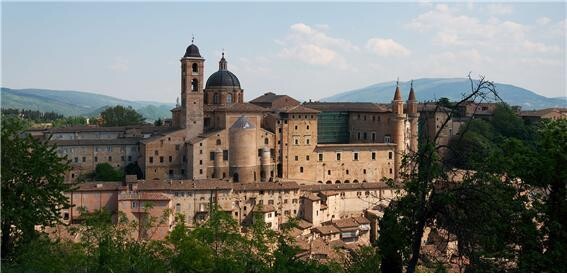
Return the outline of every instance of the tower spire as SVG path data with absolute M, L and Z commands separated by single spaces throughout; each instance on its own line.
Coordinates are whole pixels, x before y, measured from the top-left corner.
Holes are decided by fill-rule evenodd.
M 410 86 L 410 90 L 408 100 L 411 101 L 416 101 L 415 93 L 413 87 L 413 80 L 411 80 Z
M 195 37 L 195 36 L 193 33 L 192 36 L 191 42 L 193 45 Z
M 394 101 L 402 101 L 400 89 L 399 84 L 399 78 L 398 76 L 396 83 L 396 88 L 394 97 Z

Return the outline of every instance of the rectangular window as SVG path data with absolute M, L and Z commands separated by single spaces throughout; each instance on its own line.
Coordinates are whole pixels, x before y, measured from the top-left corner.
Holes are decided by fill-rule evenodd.
M 371 157 L 372 160 L 376 160 L 376 153 L 374 152 L 370 153 L 372 154 Z
M 180 147 L 180 145 L 175 145 L 175 150 L 178 151 L 179 151 Z
M 306 156 L 306 161 L 309 161 L 309 155 Z
M 229 153 L 228 150 L 223 150 L 223 160 L 226 161 L 227 161 L 229 157 Z
M 321 153 L 319 153 L 318 158 L 319 156 L 319 161 L 323 161 L 323 154 Z
M 353 155 L 353 159 L 354 161 L 358 161 L 359 159 L 359 153 L 358 152 L 354 152 Z
M 372 135 L 372 141 L 375 142 L 376 140 L 376 133 L 373 132 Z
M 384 143 L 391 143 L 391 136 L 389 135 L 385 135 L 384 138 Z
M 125 161 L 125 156 L 121 156 L 121 161 Z
M 132 161 L 132 156 L 128 156 L 128 161 Z
M 75 163 L 78 163 L 78 157 L 75 157 L 74 160 Z
M 137 203 L 136 205 L 137 202 L 136 201 L 132 201 L 131 204 L 131 208 L 133 209 L 137 207 Z
M 149 157 L 149 163 L 153 163 L 153 157 Z
M 273 205 L 274 204 L 274 200 L 268 200 L 268 205 Z
M 172 156 L 169 156 L 169 162 L 172 162 Z
M 393 157 L 393 152 L 389 152 L 388 154 L 390 161 Z
M 296 156 L 294 157 L 295 161 L 298 161 L 298 156 Z
M 296 204 L 297 202 L 298 204 L 298 200 L 296 199 L 292 199 L 292 203 Z
M 363 135 L 363 139 L 366 140 L 367 140 L 367 132 L 364 132 Z
M 160 154 L 159 153 L 156 149 L 154 152 L 154 156 L 155 154 L 156 156 Z
M 86 157 L 82 157 L 82 162 L 86 162 Z
M 112 151 L 112 146 L 107 146 L 107 151 L 110 152 Z
M 111 162 L 112 160 L 112 156 L 108 156 L 108 161 Z
M 95 162 L 98 162 L 98 157 L 95 156 L 94 159 Z
M 211 161 L 215 160 L 215 154 L 212 150 L 210 153 L 210 159 Z
M 300 167 L 300 173 L 303 173 L 303 167 Z
M 341 153 L 337 153 L 336 156 L 336 160 L 339 161 L 341 160 Z
M 160 163 L 163 163 L 164 161 L 164 157 L 162 156 L 160 156 Z

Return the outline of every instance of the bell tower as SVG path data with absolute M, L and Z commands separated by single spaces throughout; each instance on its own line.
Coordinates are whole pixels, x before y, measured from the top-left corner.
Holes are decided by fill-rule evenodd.
M 203 132 L 204 119 L 203 100 L 204 63 L 205 59 L 201 57 L 198 47 L 194 44 L 194 37 L 192 40 L 192 44 L 187 47 L 185 54 L 181 59 L 181 106 L 182 112 L 180 126 L 187 131 L 186 139 L 194 138 Z

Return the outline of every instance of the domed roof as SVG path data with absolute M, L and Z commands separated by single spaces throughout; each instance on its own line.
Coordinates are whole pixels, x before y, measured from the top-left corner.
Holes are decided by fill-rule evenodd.
M 240 88 L 240 84 L 238 78 L 231 72 L 227 70 L 219 70 L 211 75 L 208 79 L 206 83 L 206 88 L 214 87 L 219 86 L 229 86 L 236 87 Z
M 211 75 L 208 79 L 206 83 L 206 88 L 224 86 L 236 87 L 240 88 L 240 83 L 237 77 L 231 72 L 227 70 L 227 63 L 223 53 L 220 61 L 219 62 L 219 70 Z
M 201 56 L 198 47 L 192 43 L 192 44 L 187 47 L 184 57 L 194 57 L 201 58 Z
M 231 127 L 230 129 L 251 129 L 255 128 L 254 124 L 252 124 L 243 114 Z

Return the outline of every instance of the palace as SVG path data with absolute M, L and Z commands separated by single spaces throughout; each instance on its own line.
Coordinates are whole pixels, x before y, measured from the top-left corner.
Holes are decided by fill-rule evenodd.
M 137 164 L 141 169 L 146 180 L 183 179 L 196 180 L 215 179 L 238 183 L 271 182 L 278 180 L 295 181 L 307 184 L 324 184 L 377 182 L 385 178 L 397 179 L 403 153 L 417 150 L 419 112 L 412 86 L 405 106 L 398 86 L 394 89 L 392 104 L 311 102 L 302 103 L 288 96 L 267 93 L 249 102 L 244 102 L 244 91 L 237 76 L 228 70 L 228 63 L 223 54 L 218 64 L 218 70 L 205 81 L 205 61 L 196 45 L 190 44 L 181 59 L 181 101 L 172 111 L 172 118 L 167 127 L 140 126 L 122 127 L 76 127 L 50 129 L 43 135 L 51 137 L 51 142 L 58 145 L 61 154 L 68 157 L 73 167 L 66 178 L 68 182 L 74 182 L 81 174 L 92 172 L 98 163 L 108 163 L 117 168 L 122 168 L 131 163 Z
M 244 103 L 244 91 L 237 76 L 228 70 L 228 63 L 223 53 L 216 71 L 204 82 L 205 62 L 196 45 L 190 44 L 181 59 L 181 100 L 172 111 L 172 117 L 165 126 L 89 127 L 54 128 L 38 134 L 58 146 L 59 155 L 68 157 L 73 168 L 66 177 L 68 183 L 76 182 L 82 174 L 93 172 L 97 164 L 106 163 L 122 169 L 129 165 L 138 165 L 143 176 L 127 175 L 124 182 L 80 182 L 77 189 L 67 194 L 73 207 L 62 211 L 63 220 L 71 224 L 80 222 L 82 210 L 92 211 L 103 208 L 114 214 L 123 213 L 132 221 L 144 221 L 149 216 L 158 217 L 169 209 L 168 217 L 151 233 L 144 229 L 134 233 L 138 238 L 163 239 L 174 225 L 176 214 L 183 214 L 187 226 L 194 227 L 207 220 L 213 206 L 229 214 L 242 225 L 253 223 L 257 213 L 274 231 L 291 218 L 298 218 L 299 224 L 292 234 L 308 258 L 330 259 L 335 254 L 333 248 L 352 249 L 375 240 L 378 232 L 378 219 L 389 202 L 400 190 L 385 184 L 384 179 L 398 180 L 403 153 L 417 150 L 419 113 L 413 86 L 404 107 L 399 86 L 394 89 L 392 104 L 312 102 L 301 103 L 291 97 L 270 92 Z M 149 204 L 151 209 L 143 208 Z

